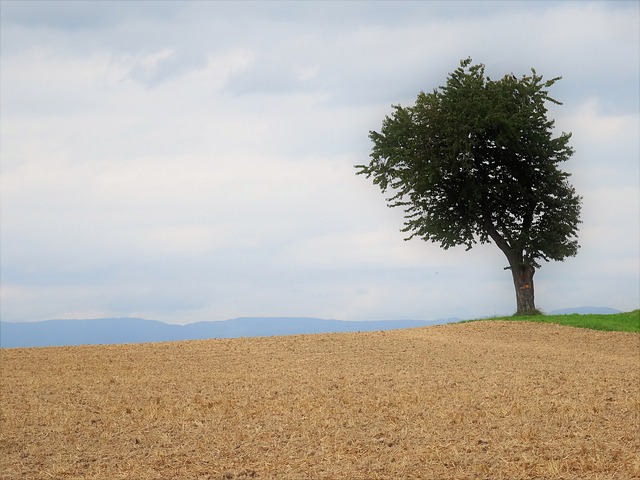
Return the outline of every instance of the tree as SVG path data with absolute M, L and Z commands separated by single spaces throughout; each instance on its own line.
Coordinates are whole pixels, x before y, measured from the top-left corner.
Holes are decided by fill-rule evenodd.
M 410 233 L 406 240 L 416 237 L 437 243 L 445 250 L 456 245 L 465 245 L 469 251 L 474 244 L 494 242 L 507 258 L 516 291 L 517 315 L 536 314 L 533 277 L 540 260 L 560 261 L 577 253 L 579 246 L 576 240 L 582 199 L 568 181 L 569 174 L 560 170 L 559 165 L 574 153 L 569 144 L 570 132 L 553 137 L 554 121 L 547 118 L 546 102 L 561 104 L 548 95 L 548 90 L 560 77 L 545 81 L 535 71 L 518 79 L 512 73 L 497 81 L 486 77 L 484 64 L 474 65 L 466 58 L 448 78 L 446 84 L 429 93 L 420 92 L 413 107 L 394 105 L 392 114 L 384 119 L 380 132 L 370 131 L 373 146 L 369 165 L 356 165 L 357 174 L 363 174 L 391 196 L 386 199 L 389 207 L 403 207 L 405 214 L 404 232 Z

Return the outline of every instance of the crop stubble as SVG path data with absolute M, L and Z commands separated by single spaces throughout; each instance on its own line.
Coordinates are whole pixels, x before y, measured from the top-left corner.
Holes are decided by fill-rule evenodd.
M 640 334 L 604 332 L 545 324 L 487 321 L 397 331 L 123 345 L 1 350 L 2 382 L 0 388 L 0 479 L 32 478 L 89 479 L 376 479 L 380 478 L 463 479 L 640 479 Z

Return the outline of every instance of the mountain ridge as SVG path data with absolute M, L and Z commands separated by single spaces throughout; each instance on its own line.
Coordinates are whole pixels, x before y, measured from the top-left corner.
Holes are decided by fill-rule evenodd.
M 338 333 L 402 329 L 445 324 L 460 321 L 458 317 L 430 320 L 396 320 L 348 321 L 307 317 L 242 317 L 221 321 L 203 321 L 181 325 L 134 317 L 117 317 L 113 318 L 81 319 L 58 319 L 30 322 L 0 322 L 0 348 L 11 348 L 119 344 L 162 342 L 219 338 L 257 337 L 323 333 Z M 558 315 L 580 313 L 612 314 L 620 311 L 606 307 L 576 307 L 551 311 L 548 315 Z
M 165 323 L 160 321 L 131 317 L 83 319 L 59 319 L 31 322 L 0 322 L 0 348 L 15 348 L 115 344 L 161 342 L 218 338 L 258 337 L 301 334 L 328 333 L 386 330 L 409 328 L 449 323 L 461 320 L 457 318 L 440 319 L 428 321 L 417 320 L 344 321 L 303 317 L 243 317 L 222 321 L 204 321 L 182 325 Z
M 611 314 L 622 313 L 622 311 L 607 307 L 601 307 L 584 306 L 580 307 L 567 308 L 559 309 L 548 312 L 549 315 L 555 315 L 578 314 Z

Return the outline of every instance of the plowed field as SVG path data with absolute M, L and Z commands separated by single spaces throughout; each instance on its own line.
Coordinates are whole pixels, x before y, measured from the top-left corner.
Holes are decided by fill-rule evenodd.
M 318 335 L 126 345 L 1 350 L 0 423 L 0 479 L 394 479 L 640 479 L 640 334 L 605 332 L 535 323 L 487 321 L 386 332 Z

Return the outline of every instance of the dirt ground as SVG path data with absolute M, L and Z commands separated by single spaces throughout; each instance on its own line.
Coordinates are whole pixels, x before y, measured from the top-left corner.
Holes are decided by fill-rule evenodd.
M 395 331 L 125 345 L 0 350 L 0 479 L 6 479 L 405 479 L 640 479 L 640 334 L 605 332 L 535 323 L 486 321 Z

